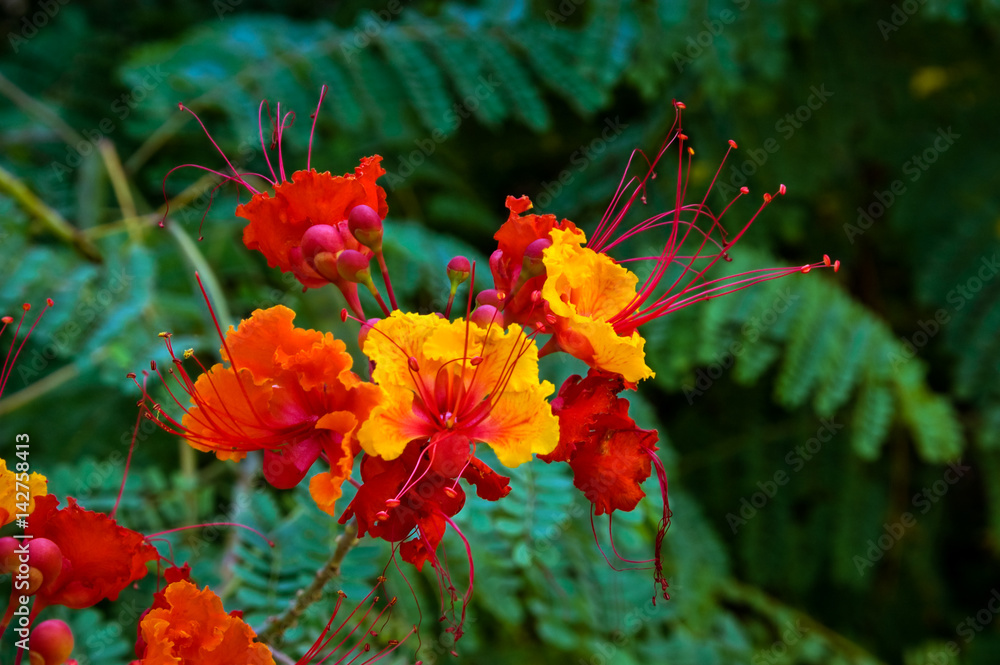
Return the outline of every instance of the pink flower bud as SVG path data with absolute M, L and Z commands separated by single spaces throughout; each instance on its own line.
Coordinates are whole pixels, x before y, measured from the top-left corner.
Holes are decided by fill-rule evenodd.
M 71 630 L 65 622 L 57 619 L 50 619 L 40 623 L 35 627 L 30 636 L 30 660 L 32 664 L 39 663 L 43 665 L 64 665 L 73 650 L 74 638 Z
M 351 210 L 348 217 L 348 226 L 351 232 L 358 241 L 376 253 L 382 250 L 383 222 L 378 213 L 368 205 L 358 205 Z
M 456 256 L 450 260 L 447 266 L 447 274 L 454 288 L 468 280 L 471 271 L 471 263 L 465 256 Z
M 480 327 L 485 328 L 492 324 L 497 325 L 502 325 L 503 318 L 496 307 L 491 305 L 481 305 L 472 312 L 469 318 L 471 323 Z

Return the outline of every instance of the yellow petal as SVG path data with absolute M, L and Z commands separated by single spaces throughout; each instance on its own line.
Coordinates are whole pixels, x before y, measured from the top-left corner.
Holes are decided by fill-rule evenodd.
M 30 473 L 27 484 L 28 503 L 26 513 L 22 509 L 24 489 L 24 482 L 18 489 L 17 468 L 18 459 L 12 460 L 12 469 L 8 470 L 4 459 L 0 458 L 0 527 L 15 521 L 17 514 L 29 514 L 34 511 L 36 497 L 47 495 L 47 479 L 39 473 Z M 19 491 L 23 496 L 18 497 Z
M 644 359 L 644 341 L 635 330 L 629 337 L 618 335 L 608 320 L 627 306 L 636 295 L 637 277 L 605 255 L 582 246 L 585 240 L 583 232 L 554 229 L 551 233 L 554 244 L 543 253 L 547 277 L 541 293 L 551 311 L 558 319 L 554 327 L 556 338 L 562 348 L 595 368 L 622 374 L 627 381 L 634 382 L 654 376 Z

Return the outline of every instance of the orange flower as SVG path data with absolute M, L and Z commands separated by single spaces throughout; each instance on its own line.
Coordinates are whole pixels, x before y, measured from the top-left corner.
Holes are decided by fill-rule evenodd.
M 467 440 L 464 458 L 468 458 L 468 442 L 484 442 L 492 447 L 501 463 L 513 467 L 531 459 L 531 455 L 551 452 L 558 443 L 558 422 L 545 399 L 554 392 L 554 385 L 538 379 L 538 353 L 534 340 L 524 334 L 519 326 L 513 325 L 505 332 L 497 325 L 481 326 L 469 324 L 462 320 L 448 321 L 436 316 L 397 312 L 379 322 L 368 332 L 363 351 L 375 364 L 373 379 L 383 392 L 383 399 L 359 432 L 360 445 L 369 453 L 390 460 L 400 456 L 413 439 L 430 439 L 433 445 L 460 436 Z
M 191 407 L 178 403 L 185 411 L 180 423 L 168 415 L 144 392 L 146 413 L 167 431 L 184 436 L 195 449 L 214 452 L 220 460 L 241 460 L 252 450 L 264 450 L 264 475 L 271 484 L 283 490 L 297 485 L 321 455 L 332 469 L 311 478 L 310 493 L 322 509 L 333 514 L 335 500 L 341 496 L 341 483 L 350 475 L 354 456 L 358 452 L 356 430 L 379 400 L 380 390 L 350 371 L 353 362 L 343 342 L 326 333 L 294 327 L 295 312 L 281 305 L 265 310 L 256 310 L 251 317 L 226 333 L 221 350 L 223 360 L 192 381 L 173 352 L 169 334 L 165 337 L 176 367 L 168 372 L 190 397 Z
M 34 512 L 35 506 L 35 499 L 47 494 L 47 479 L 39 473 L 23 474 L 16 473 L 17 467 L 16 462 L 12 470 L 7 469 L 5 460 L 0 457 L 0 527 L 14 521 L 16 515 Z M 28 501 L 22 501 L 25 491 L 28 497 Z M 18 488 L 19 483 L 27 489 Z M 18 476 L 22 476 L 22 480 L 18 480 Z
M 376 184 L 376 179 L 385 174 L 379 155 L 363 158 L 352 174 L 333 176 L 329 171 L 321 172 L 311 167 L 311 153 L 317 118 L 328 87 L 323 85 L 313 119 L 305 168 L 287 176 L 282 151 L 283 134 L 294 123 L 295 113 L 287 111 L 283 114 L 280 102 L 276 109 L 276 117 L 272 122 L 268 101 L 262 101 L 259 109 L 260 145 L 268 168 L 266 173 L 243 172 L 231 162 L 211 136 L 201 119 L 182 103 L 179 107 L 194 117 L 226 164 L 226 171 L 222 171 L 194 164 L 185 164 L 172 168 L 167 175 L 180 168 L 197 168 L 222 178 L 222 184 L 232 183 L 253 195 L 248 203 L 237 206 L 236 215 L 249 221 L 243 233 L 244 245 L 265 255 L 269 265 L 294 274 L 305 289 L 321 287 L 331 283 L 339 288 L 354 313 L 364 319 L 355 283 L 342 277 L 336 261 L 343 250 L 359 251 L 365 258 L 377 257 L 384 275 L 387 270 L 381 251 L 381 224 L 388 211 L 385 190 Z M 273 193 L 248 180 L 247 176 L 265 181 Z M 270 148 L 265 141 L 265 107 L 271 138 Z
M 180 580 L 170 584 L 163 593 L 166 606 L 154 608 L 145 615 L 140 624 L 141 637 L 146 646 L 141 663 L 145 665 L 275 665 L 268 647 L 255 641 L 256 634 L 243 620 L 239 613 L 227 614 L 218 596 L 207 587 L 199 591 L 197 586 L 186 580 Z
M 302 240 L 307 230 L 314 225 L 327 225 L 336 229 L 343 247 L 322 249 L 335 252 L 347 249 L 366 251 L 349 231 L 347 222 L 350 211 L 358 205 L 365 205 L 375 210 L 382 219 L 388 212 L 385 190 L 374 182 L 385 172 L 379 155 L 363 158 L 353 174 L 333 176 L 328 172 L 320 173 L 315 170 L 294 172 L 290 180 L 276 184 L 273 197 L 266 192 L 256 193 L 249 202 L 237 207 L 236 215 L 250 221 L 244 230 L 244 242 L 249 249 L 262 251 L 270 266 L 295 273 L 306 288 L 315 288 L 341 279 L 336 271 L 316 270 L 315 252 L 303 253 Z

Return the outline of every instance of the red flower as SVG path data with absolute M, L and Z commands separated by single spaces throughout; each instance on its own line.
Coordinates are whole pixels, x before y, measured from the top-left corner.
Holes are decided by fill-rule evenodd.
M 656 540 L 654 563 L 656 580 L 665 591 L 666 581 L 662 574 L 661 553 L 662 540 L 669 525 L 670 513 L 667 495 L 667 478 L 661 462 L 656 454 L 658 434 L 655 430 L 640 429 L 628 414 L 629 401 L 616 395 L 627 387 L 621 375 L 591 369 L 585 379 L 574 374 L 564 383 L 552 405 L 560 423 L 560 443 L 553 453 L 539 457 L 547 462 L 567 461 L 574 472 L 574 484 L 593 505 L 595 515 L 610 514 L 615 510 L 632 511 L 645 494 L 640 485 L 650 476 L 655 465 L 665 509 Z
M 357 517 L 359 536 L 367 533 L 390 542 L 403 541 L 417 528 L 417 535 L 402 547 L 403 558 L 421 569 L 428 557 L 436 568 L 435 552 L 444 534 L 448 518 L 458 513 L 465 504 L 465 492 L 453 481 L 463 466 L 449 460 L 443 463 L 427 458 L 419 440 L 409 444 L 403 454 L 390 461 L 377 456 L 366 455 L 362 461 L 361 472 L 363 482 L 354 499 L 339 520 L 344 524 L 352 517 Z M 467 456 L 468 444 L 466 439 L 465 446 Z
M 36 607 L 58 604 L 75 609 L 87 608 L 105 599 L 115 600 L 125 587 L 146 575 L 148 562 L 158 559 L 159 555 L 140 533 L 122 527 L 106 515 L 81 509 L 74 498 L 68 498 L 68 505 L 60 510 L 56 496 L 49 495 L 37 498 L 35 510 L 29 518 L 25 533 L 34 537 L 47 539 L 58 545 L 64 559 L 61 573 L 55 580 L 47 581 L 36 595 Z

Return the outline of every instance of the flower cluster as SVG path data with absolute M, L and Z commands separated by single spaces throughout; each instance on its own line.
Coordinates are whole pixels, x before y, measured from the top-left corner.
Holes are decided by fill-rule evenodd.
M 451 631 L 459 637 L 462 620 L 452 612 L 459 597 L 438 547 L 449 527 L 459 533 L 469 553 L 470 580 L 461 611 L 472 589 L 471 548 L 454 520 L 467 501 L 463 480 L 482 500 L 495 501 L 517 492 L 483 457 L 484 445 L 502 466 L 515 467 L 537 456 L 547 463 L 566 462 L 596 515 L 633 510 L 645 495 L 642 485 L 656 470 L 664 509 L 651 565 L 662 594 L 668 598 L 659 549 L 670 520 L 666 473 L 656 453 L 657 432 L 638 427 L 620 393 L 653 376 L 644 351 L 643 327 L 658 318 L 699 301 L 719 297 L 760 282 L 822 267 L 840 267 L 828 259 L 806 266 L 767 268 L 713 278 L 709 273 L 784 188 L 764 196 L 755 214 L 732 233 L 722 225 L 733 199 L 717 215 L 707 203 L 710 187 L 700 202 L 685 203 L 692 153 L 680 122 L 684 105 L 677 101 L 674 125 L 658 152 L 646 160 L 645 174 L 623 177 L 604 216 L 589 234 L 572 221 L 534 212 L 528 197 L 507 197 L 508 216 L 496 233 L 497 248 L 488 261 L 494 283 L 480 289 L 474 263 L 457 256 L 444 268 L 451 286 L 445 312 L 417 313 L 398 307 L 383 252 L 387 197 L 376 181 L 384 172 L 379 155 L 363 158 L 353 173 L 337 176 L 311 168 L 312 134 L 306 168 L 286 176 L 280 141 L 294 115 L 280 111 L 271 128 L 272 149 L 277 147 L 277 170 L 267 157 L 268 174 L 242 173 L 223 155 L 228 171 L 207 170 L 253 195 L 235 211 L 247 221 L 243 236 L 247 248 L 262 252 L 269 265 L 293 274 L 306 290 L 335 285 L 347 303 L 341 319 L 358 323 L 360 347 L 369 360 L 369 380 L 354 374 L 343 343 L 329 335 L 292 326 L 293 312 L 283 307 L 260 310 L 221 336 L 223 361 L 192 380 L 167 341 L 175 366 L 159 378 L 187 395 L 189 403 L 171 393 L 183 413 L 179 421 L 167 414 L 141 384 L 145 416 L 221 459 L 241 459 L 250 449 L 263 451 L 264 475 L 273 486 L 286 489 L 300 482 L 319 458 L 331 468 L 310 478 L 311 496 L 330 515 L 358 456 L 361 474 L 353 500 L 340 514 L 340 523 L 356 520 L 359 533 L 399 544 L 400 556 L 420 569 L 428 562 L 438 574 Z M 631 222 L 662 159 L 672 148 L 678 153 L 674 208 Z M 557 391 L 539 376 L 539 359 L 556 352 L 567 353 L 589 366 L 585 379 L 574 375 Z M 661 249 L 653 256 L 620 257 L 637 235 L 657 232 Z M 453 317 L 451 309 L 460 285 L 470 283 L 464 316 Z M 358 285 L 371 295 L 381 316 L 366 316 Z M 386 298 L 371 274 L 372 259 L 377 263 Z M 265 158 L 264 108 L 262 102 L 260 139 Z M 642 280 L 626 266 L 645 263 Z
M 278 110 L 267 146 L 262 102 L 260 137 L 267 173 L 241 172 L 221 152 L 227 171 L 202 168 L 248 191 L 252 198 L 234 211 L 247 222 L 242 235 L 246 248 L 261 252 L 269 265 L 295 276 L 305 290 L 334 286 L 344 298 L 342 322 L 352 321 L 368 366 L 356 373 L 342 335 L 295 326 L 296 313 L 283 305 L 259 310 L 224 331 L 202 287 L 220 342 L 220 362 L 205 364 L 190 350 L 175 351 L 171 333 L 162 333 L 171 362 L 130 376 L 141 392 L 141 415 L 219 460 L 238 461 L 257 451 L 265 480 L 278 489 L 291 489 L 306 480 L 316 506 L 364 536 L 388 541 L 405 562 L 435 571 L 441 592 L 441 619 L 457 641 L 474 583 L 473 548 L 457 523 L 471 491 L 483 501 L 517 500 L 517 489 L 501 471 L 534 460 L 567 464 L 575 485 L 591 504 L 593 517 L 634 510 L 645 497 L 644 483 L 655 473 L 663 508 L 652 557 L 642 563 L 654 571 L 654 597 L 669 598 L 661 550 L 670 519 L 666 472 L 657 452 L 658 433 L 638 426 L 622 393 L 655 375 L 646 357 L 643 329 L 655 320 L 694 303 L 723 296 L 764 281 L 840 264 L 827 258 L 805 266 L 760 268 L 741 274 L 710 275 L 756 219 L 786 188 L 765 195 L 753 216 L 734 230 L 726 230 L 722 218 L 736 200 L 750 193 L 745 187 L 717 213 L 707 203 L 711 185 L 698 203 L 685 202 L 693 152 L 680 124 L 684 105 L 677 102 L 674 124 L 654 156 L 636 150 L 600 222 L 584 225 L 535 211 L 527 196 L 506 198 L 507 215 L 494 236 L 498 246 L 487 261 L 492 284 L 477 281 L 477 264 L 458 255 L 441 268 L 449 286 L 445 311 L 420 313 L 398 306 L 383 248 L 388 202 L 378 178 L 385 173 L 378 155 L 363 158 L 353 172 L 338 176 L 311 168 L 312 134 L 305 168 L 287 175 L 280 144 L 295 115 Z M 72 498 L 61 510 L 55 497 L 36 494 L 27 533 L 34 536 L 29 563 L 35 612 L 54 603 L 77 609 L 111 598 L 147 573 L 147 564 L 163 560 L 146 537 L 117 525 L 111 517 L 83 510 Z M 140 663 L 274 663 L 272 654 L 237 612 L 226 613 L 215 593 L 192 582 L 186 568 L 167 568 L 166 583 L 141 621 L 136 652 Z M 674 149 L 678 159 L 674 206 L 646 217 L 641 211 L 662 159 Z M 558 389 L 540 376 L 545 356 L 565 352 L 586 366 L 585 376 L 573 375 Z M 450 529 L 461 539 L 468 557 L 468 585 L 461 592 L 439 547 Z M 331 647 L 334 637 L 351 619 L 337 627 L 331 622 L 301 663 L 328 661 L 344 642 Z M 374 634 L 371 595 L 352 613 L 354 629 Z M 0 541 L 0 564 L 7 573 L 16 570 L 15 542 Z M 629 256 L 628 251 L 652 237 L 658 249 L 650 256 Z M 59 626 L 49 629 L 57 658 L 68 656 Z M 345 481 L 357 487 L 347 506 L 338 505 Z M 392 642 L 362 662 L 371 662 L 399 646 Z M 359 659 L 368 651 L 355 644 L 344 658 Z M 639 175 L 628 175 L 638 155 L 646 165 Z M 0 493 L 0 518 L 8 518 L 8 497 Z M 153 395 L 164 395 L 172 404 L 165 407 Z M 5 362 L 0 389 L 11 371 Z

